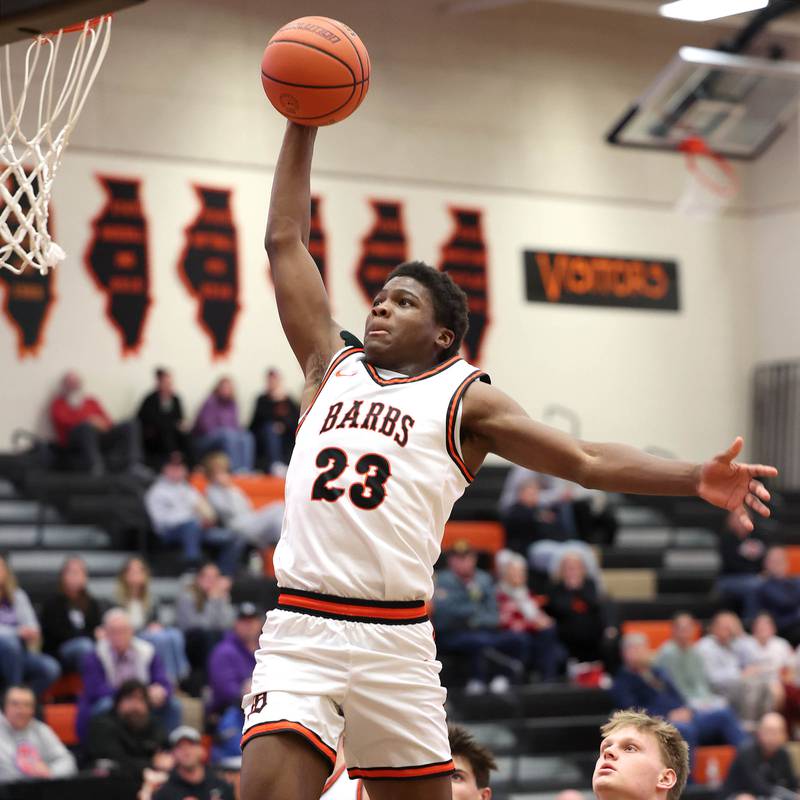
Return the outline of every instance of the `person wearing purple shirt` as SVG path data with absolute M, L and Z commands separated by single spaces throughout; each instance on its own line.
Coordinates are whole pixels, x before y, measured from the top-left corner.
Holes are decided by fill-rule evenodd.
M 94 716 L 112 709 L 114 691 L 127 681 L 139 679 L 147 688 L 147 695 L 155 717 L 168 734 L 181 723 L 181 706 L 173 694 L 173 688 L 162 662 L 151 644 L 134 637 L 134 629 L 127 611 L 114 607 L 104 615 L 102 630 L 104 634 L 93 651 L 85 656 L 81 668 L 84 689 L 79 700 L 77 727 L 79 738 L 84 739 L 88 731 L 89 721 Z
M 255 454 L 255 441 L 251 432 L 242 428 L 239 423 L 238 407 L 235 398 L 231 378 L 223 377 L 217 383 L 214 389 L 200 409 L 193 430 L 197 450 L 200 457 L 210 452 L 219 450 L 228 454 L 233 472 L 247 472 L 253 469 Z
M 241 755 L 240 740 L 244 717 L 241 705 L 243 695 L 250 691 L 250 679 L 256 663 L 255 655 L 262 627 L 262 615 L 252 603 L 245 602 L 238 606 L 236 620 L 233 627 L 212 651 L 208 663 L 208 672 L 211 697 L 209 711 L 219 715 L 212 755 L 214 761 Z

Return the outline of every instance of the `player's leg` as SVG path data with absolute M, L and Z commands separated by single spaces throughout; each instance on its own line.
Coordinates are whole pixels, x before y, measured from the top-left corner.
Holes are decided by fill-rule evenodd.
M 428 779 L 402 780 L 373 780 L 365 779 L 364 783 L 370 800 L 451 800 L 452 796 L 451 780 L 450 776 L 440 776 Z
M 331 763 L 301 737 L 290 733 L 284 733 L 255 738 L 243 749 L 241 776 L 241 800 L 318 800 L 331 770 Z

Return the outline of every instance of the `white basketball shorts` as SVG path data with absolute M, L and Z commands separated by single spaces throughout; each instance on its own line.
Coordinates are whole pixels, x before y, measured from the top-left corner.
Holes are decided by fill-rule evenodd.
M 439 680 L 441 665 L 437 659 L 432 629 L 422 602 L 389 603 L 341 598 L 282 588 L 277 609 L 269 612 L 261 635 L 250 693 L 243 698 L 245 717 L 242 741 L 243 748 L 256 737 L 279 733 L 293 733 L 303 737 L 334 766 L 338 739 L 344 733 L 345 760 L 350 778 L 379 779 L 425 778 L 451 774 L 454 769 L 449 747 L 444 706 L 446 693 Z

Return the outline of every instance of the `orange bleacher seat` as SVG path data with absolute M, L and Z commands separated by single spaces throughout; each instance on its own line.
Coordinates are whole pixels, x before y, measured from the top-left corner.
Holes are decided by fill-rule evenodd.
M 68 698 L 73 699 L 78 697 L 83 690 L 83 686 L 82 679 L 79 673 L 67 673 L 63 675 L 45 691 L 42 698 L 44 703 L 50 703 L 62 698 Z
M 639 633 L 644 634 L 647 638 L 650 649 L 655 650 L 671 638 L 671 632 L 672 624 L 671 620 L 629 620 L 622 623 L 622 632 L 624 636 L 631 633 Z M 700 626 L 696 624 L 695 637 L 695 641 L 700 638 L 701 632 Z
M 789 574 L 793 576 L 800 576 L 800 546 L 787 546 L 786 549 L 789 565 Z
M 475 550 L 493 555 L 505 546 L 505 532 L 501 523 L 484 521 L 451 521 L 446 524 L 444 534 L 442 548 L 444 552 L 458 540 L 467 540 Z
M 284 500 L 284 478 L 267 475 L 233 475 L 233 484 L 240 488 L 250 500 L 256 509 L 273 502 Z M 190 484 L 202 493 L 206 493 L 207 481 L 204 475 L 200 472 L 196 472 L 190 477 Z
M 729 745 L 721 745 L 719 746 L 703 746 L 695 749 L 695 762 L 692 774 L 695 781 L 700 784 L 708 784 L 710 776 L 716 782 L 723 782 L 726 778 L 736 754 L 736 747 Z M 715 760 L 717 765 L 716 775 L 709 776 L 709 765 Z
M 43 706 L 44 722 L 52 729 L 63 743 L 67 747 L 78 745 L 78 738 L 76 730 L 76 722 L 78 709 L 77 704 L 69 703 L 54 704 L 50 703 Z

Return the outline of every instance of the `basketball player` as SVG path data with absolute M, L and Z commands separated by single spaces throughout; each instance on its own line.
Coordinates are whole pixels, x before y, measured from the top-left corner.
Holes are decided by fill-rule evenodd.
M 399 266 L 376 296 L 367 319 L 363 346 L 332 319 L 326 290 L 309 252 L 310 171 L 316 128 L 288 124 L 273 183 L 266 240 L 281 325 L 306 378 L 297 441 L 286 478 L 284 523 L 274 562 L 281 593 L 277 609 L 266 616 L 250 692 L 244 699 L 242 800 L 317 800 L 334 763 L 336 742 L 346 727 L 345 753 L 350 778 L 363 778 L 371 800 L 450 800 L 452 766 L 433 633 L 424 608 L 432 593 L 432 570 L 450 511 L 490 451 L 527 468 L 607 491 L 700 496 L 721 507 L 737 511 L 744 525 L 753 527 L 745 507 L 766 516 L 769 494 L 757 478 L 777 474 L 775 468 L 734 463 L 743 443 L 738 437 L 727 451 L 702 465 L 663 459 L 620 445 L 582 442 L 531 420 L 519 405 L 489 383 L 486 375 L 457 356 L 467 325 L 466 298 L 447 275 L 418 262 Z
M 603 738 L 593 776 L 592 786 L 597 800 L 679 800 L 686 784 L 689 771 L 689 747 L 675 727 L 659 717 L 652 717 L 642 712 L 629 710 L 616 712 L 601 729 Z

